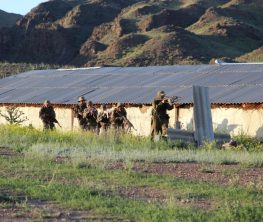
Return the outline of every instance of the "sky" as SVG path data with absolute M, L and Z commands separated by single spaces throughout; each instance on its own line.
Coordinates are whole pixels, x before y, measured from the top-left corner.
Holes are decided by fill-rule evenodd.
M 27 14 L 29 11 L 40 3 L 47 1 L 48 0 L 0 0 L 0 9 L 4 11 L 9 12 L 15 13 L 23 15 Z

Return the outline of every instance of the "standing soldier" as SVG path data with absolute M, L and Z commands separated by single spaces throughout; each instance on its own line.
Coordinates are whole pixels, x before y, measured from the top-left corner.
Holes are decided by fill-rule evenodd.
M 82 96 L 80 96 L 78 100 L 78 104 L 74 109 L 74 117 L 78 118 L 79 125 L 82 130 L 85 130 L 86 128 L 86 120 L 83 116 L 83 113 L 84 111 L 87 107 L 85 98 Z
M 44 130 L 53 130 L 55 126 L 54 123 L 58 123 L 58 121 L 56 119 L 56 115 L 54 110 L 49 100 L 45 100 L 42 107 L 39 112 L 39 117 L 42 121 L 43 122 Z
M 86 129 L 95 132 L 97 128 L 97 117 L 98 113 L 96 108 L 93 105 L 92 101 L 89 101 L 87 105 L 87 107 L 84 111 L 83 116 L 86 120 L 87 125 Z
M 127 118 L 127 114 L 126 110 L 122 104 L 120 103 L 118 103 L 116 108 L 113 111 L 111 117 L 111 124 L 113 129 L 119 130 L 121 130 L 119 129 L 124 130 L 125 126 L 125 121 Z
M 101 105 L 101 110 L 98 115 L 97 121 L 99 130 L 100 135 L 101 134 L 105 133 L 108 129 L 110 122 L 109 115 L 109 111 L 108 113 L 107 108 L 105 104 L 103 105 Z
M 162 139 L 167 140 L 167 132 L 169 120 L 169 115 L 167 114 L 167 110 L 169 110 L 173 109 L 173 104 L 172 104 L 170 99 L 166 98 L 165 97 L 165 92 L 163 91 L 158 91 L 153 103 L 152 115 L 151 124 L 151 140 L 154 140 L 154 136 L 159 134 L 160 133 L 161 133 Z

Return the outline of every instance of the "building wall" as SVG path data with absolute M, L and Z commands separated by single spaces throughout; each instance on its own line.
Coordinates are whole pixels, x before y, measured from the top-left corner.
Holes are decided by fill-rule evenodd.
M 132 129 L 132 132 L 137 135 L 148 135 L 150 131 L 151 113 L 151 107 L 145 106 L 144 106 L 140 108 L 138 107 L 131 107 L 126 109 L 127 113 L 127 117 L 131 122 L 136 130 Z
M 22 123 L 21 125 L 27 126 L 31 125 L 36 128 L 38 129 L 42 129 L 43 127 L 42 121 L 39 118 L 39 113 L 40 107 L 35 107 L 27 106 L 25 107 L 18 107 L 20 111 L 22 111 L 27 118 L 28 120 Z M 66 131 L 72 129 L 72 123 L 71 125 L 72 119 L 72 113 L 71 109 L 61 108 L 55 108 L 56 116 L 57 120 L 58 120 L 62 127 L 61 129 Z M 4 117 L 0 117 L 0 124 L 7 124 L 7 122 Z M 6 112 L 5 107 L 0 107 L 0 110 L 1 112 L 6 114 Z M 57 125 L 56 123 L 56 128 L 59 129 L 60 129 Z
M 232 135 L 237 135 L 241 133 L 244 133 L 251 136 L 263 137 L 263 109 L 254 109 L 246 110 L 235 108 L 212 108 L 212 118 L 214 130 L 218 132 L 226 132 Z M 150 131 L 151 113 L 151 106 L 143 106 L 141 107 L 130 107 L 126 108 L 127 112 L 127 116 L 134 126 L 136 130 L 132 129 L 132 132 L 137 135 L 145 136 L 149 135 Z M 78 130 L 79 128 L 78 122 L 77 118 L 74 118 L 71 108 L 55 108 L 56 115 L 58 120 L 62 126 L 62 129 L 60 129 L 57 125 L 57 129 L 62 130 L 66 131 L 73 130 Z M 28 119 L 21 125 L 28 125 L 32 124 L 33 127 L 40 129 L 43 127 L 41 120 L 39 118 L 39 113 L 40 107 L 32 107 L 28 106 L 26 107 L 19 107 L 19 111 L 20 110 L 24 112 Z M 193 117 L 193 107 L 189 108 L 180 108 L 179 113 L 179 120 L 181 123 L 181 129 L 194 130 Z M 168 112 L 170 117 L 169 127 L 175 128 L 176 112 L 176 108 Z M 0 124 L 7 124 L 6 120 L 2 117 L 0 117 Z M 5 107 L 0 107 L 0 111 L 5 114 Z
M 126 108 L 127 112 L 127 116 L 134 126 L 136 130 L 132 129 L 132 132 L 137 135 L 148 135 L 150 131 L 151 108 L 152 107 L 146 106 L 141 108 L 135 107 Z M 56 117 L 60 124 L 61 124 L 62 128 L 59 128 L 56 124 L 56 129 L 66 131 L 73 130 L 79 130 L 78 118 L 74 118 L 72 110 L 69 108 L 55 108 Z M 24 114 L 28 119 L 28 120 L 20 124 L 26 126 L 31 125 L 38 129 L 43 129 L 43 124 L 39 117 L 39 113 L 40 107 L 24 106 L 26 107 L 18 107 Z M 0 124 L 8 124 L 4 117 L 0 117 Z M 5 107 L 0 107 L 1 112 L 6 114 Z
M 150 134 L 151 124 L 151 113 L 152 107 L 150 106 L 143 106 L 141 107 L 131 107 L 126 109 L 127 111 L 127 118 L 131 121 L 134 126 L 135 130 L 133 128 L 132 132 L 137 135 L 146 136 L 147 136 Z M 173 128 L 175 125 L 175 109 L 168 111 L 169 117 L 170 115 L 169 126 Z
M 263 109 L 252 109 L 246 110 L 238 108 L 222 108 L 212 108 L 212 115 L 213 127 L 216 133 L 217 132 L 230 133 L 230 135 L 237 135 L 243 133 L 247 135 L 259 137 L 263 137 Z M 180 109 L 179 118 L 183 129 L 194 130 L 193 121 L 193 108 L 188 108 Z

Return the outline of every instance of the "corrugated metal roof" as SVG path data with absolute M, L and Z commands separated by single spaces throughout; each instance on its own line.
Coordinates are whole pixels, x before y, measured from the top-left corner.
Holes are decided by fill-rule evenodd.
M 263 64 L 252 64 L 236 65 L 232 65 L 187 65 L 165 66 L 135 67 L 107 67 L 92 69 L 68 70 L 42 70 L 32 71 L 9 77 L 0 80 L 0 103 L 42 103 L 46 98 L 57 104 L 75 104 L 79 95 L 84 95 L 87 100 L 91 100 L 96 103 L 113 103 L 118 102 L 140 104 L 152 102 L 153 98 L 158 90 L 165 90 L 168 95 L 176 95 L 181 97 L 180 104 L 193 103 L 192 92 L 192 85 L 209 86 L 210 98 L 213 104 L 230 104 L 253 103 L 263 103 Z

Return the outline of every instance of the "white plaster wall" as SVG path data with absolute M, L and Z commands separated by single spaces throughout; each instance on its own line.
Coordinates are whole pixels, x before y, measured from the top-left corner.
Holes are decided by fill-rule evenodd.
M 145 106 L 141 108 L 135 107 L 126 108 L 127 113 L 127 117 L 134 126 L 137 131 L 136 132 L 133 128 L 132 131 L 135 135 L 140 135 L 145 136 L 150 134 L 150 130 L 151 126 L 150 127 L 151 117 L 151 107 L 150 107 Z
M 179 113 L 179 120 L 181 123 L 181 128 L 187 130 L 194 130 L 193 113 L 193 107 L 189 108 L 180 108 Z
M 212 108 L 212 115 L 213 127 L 216 132 L 226 132 L 231 134 L 229 135 L 237 135 L 241 133 L 252 136 L 263 137 L 263 109 L 246 110 L 242 109 L 234 108 Z M 181 108 L 179 114 L 179 120 L 182 124 L 183 129 L 193 130 L 193 108 Z
M 212 118 L 214 130 L 218 132 L 227 132 L 233 135 L 237 135 L 241 133 L 244 133 L 251 136 L 263 137 L 263 109 L 251 110 L 246 110 L 234 108 L 213 108 L 212 111 Z M 137 131 L 132 129 L 132 132 L 137 135 L 147 136 L 150 132 L 151 110 L 151 106 L 143 106 L 142 108 L 136 107 L 132 107 L 126 108 L 127 112 L 127 116 L 134 126 Z M 62 126 L 62 130 L 57 125 L 56 129 L 67 131 L 70 130 L 78 130 L 79 128 L 78 122 L 77 118 L 73 118 L 73 114 L 71 108 L 55 108 L 56 115 L 57 119 Z M 39 129 L 43 128 L 42 122 L 39 118 L 39 113 L 40 107 L 19 107 L 20 110 L 24 112 L 28 119 L 21 125 L 28 125 L 32 124 L 32 126 Z M 193 130 L 193 107 L 189 108 L 181 108 L 179 112 L 179 120 L 181 123 L 182 129 Z M 175 125 L 176 110 L 174 109 L 168 112 L 170 117 L 169 126 L 173 128 Z M 6 120 L 2 117 L 0 117 L 0 124 L 7 124 Z M 5 114 L 5 107 L 0 107 L 0 111 Z M 71 127 L 73 122 L 73 128 Z
M 127 111 L 127 117 L 132 123 L 137 131 L 133 130 L 132 131 L 135 135 L 148 136 L 150 135 L 151 123 L 151 113 L 152 107 L 150 106 L 143 106 L 142 108 L 136 107 L 131 107 L 126 109 Z M 174 127 L 175 125 L 175 109 L 168 111 L 168 113 L 170 117 L 169 123 L 169 127 Z
M 21 124 L 21 125 L 28 126 L 31 124 L 34 127 L 38 129 L 42 129 L 43 127 L 43 125 L 41 119 L 40 120 L 39 115 L 40 107 L 32 107 L 28 106 L 26 107 L 18 107 L 18 109 L 25 113 L 23 114 L 29 119 Z M 58 120 L 62 127 L 61 129 L 56 123 L 56 128 L 60 130 L 66 130 L 64 131 L 71 130 L 72 126 L 71 128 L 72 113 L 71 109 L 63 108 L 55 108 L 56 116 L 57 120 Z M 0 117 L 0 124 L 7 124 L 7 122 L 4 117 Z M 3 113 L 6 113 L 5 108 L 6 107 L 0 107 L 0 111 Z
M 167 112 L 170 118 L 169 121 L 169 127 L 174 128 L 175 128 L 176 120 L 176 109 L 173 109 Z
M 149 135 L 150 131 L 151 108 L 151 107 L 146 106 L 142 108 L 134 107 L 126 108 L 127 112 L 127 116 L 134 126 L 137 131 L 132 128 L 132 132 L 137 135 Z M 60 124 L 61 124 L 62 128 L 59 128 L 56 124 L 56 129 L 66 131 L 73 130 L 79 130 L 80 128 L 78 123 L 78 119 L 73 117 L 72 109 L 68 108 L 55 108 L 56 117 Z M 39 116 L 40 107 L 32 107 L 29 106 L 25 107 L 18 107 L 23 113 L 29 119 L 21 124 L 22 125 L 27 126 L 31 124 L 34 127 L 38 129 L 42 129 L 43 125 L 41 120 Z M 2 117 L 0 117 L 0 124 L 7 124 L 7 121 Z M 6 114 L 5 107 L 0 107 L 0 111 Z
M 132 107 L 126 108 L 127 114 L 128 119 L 132 122 L 136 130 L 132 129 L 132 131 L 135 135 L 148 136 L 150 133 L 151 110 L 151 106 L 143 106 L 142 108 L 136 107 Z M 56 125 L 56 129 L 65 131 L 72 130 L 79 130 L 80 128 L 78 123 L 78 119 L 73 117 L 72 109 L 68 108 L 55 108 L 56 117 L 60 124 L 61 124 L 62 128 L 60 128 Z M 40 107 L 32 107 L 29 106 L 25 107 L 17 107 L 22 111 L 23 111 L 28 120 L 22 123 L 21 125 L 27 126 L 31 124 L 34 127 L 38 129 L 42 129 L 43 127 L 42 121 L 39 118 L 39 113 Z M 175 119 L 175 114 L 174 110 L 169 111 L 171 127 L 173 127 Z M 7 124 L 6 120 L 2 117 L 0 117 L 0 124 Z M 0 107 L 1 112 L 5 114 L 5 107 Z
M 212 115 L 214 127 L 217 131 L 225 132 L 229 132 L 230 134 L 235 135 L 242 133 L 252 136 L 263 137 L 263 109 L 247 110 L 232 108 L 227 109 L 225 108 L 218 108 L 212 110 Z

